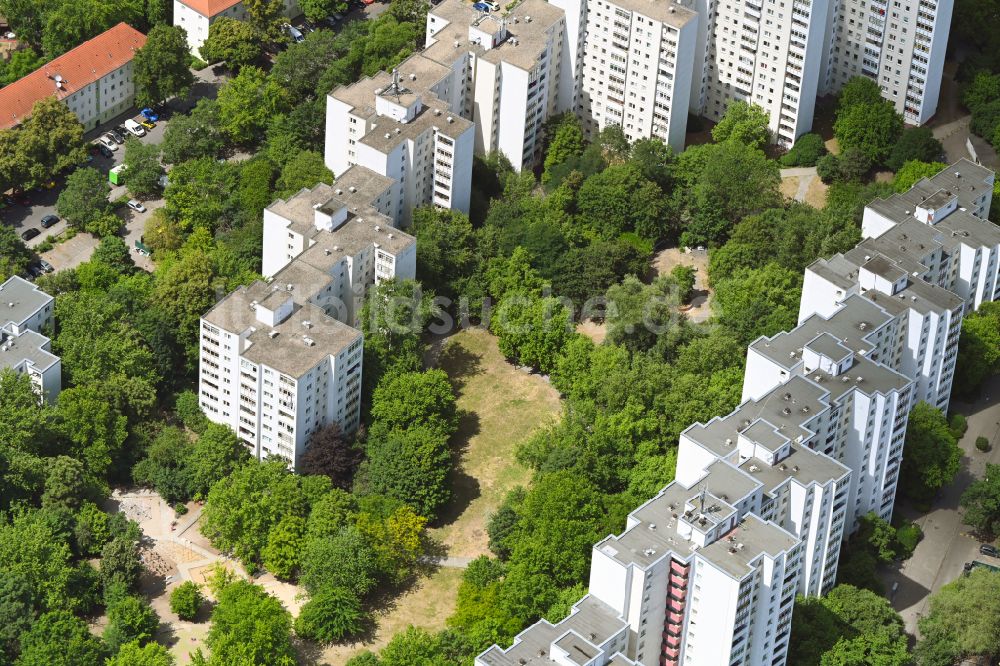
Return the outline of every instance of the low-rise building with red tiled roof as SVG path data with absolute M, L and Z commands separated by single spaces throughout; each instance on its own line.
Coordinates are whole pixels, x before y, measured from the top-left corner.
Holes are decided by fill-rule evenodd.
M 132 61 L 136 51 L 146 43 L 146 36 L 125 23 L 120 23 L 105 32 L 87 41 L 22 78 L 0 89 L 0 129 L 16 127 L 29 116 L 35 102 L 53 95 L 65 103 L 77 116 L 86 129 L 91 129 L 131 108 L 134 102 L 134 86 L 132 72 Z

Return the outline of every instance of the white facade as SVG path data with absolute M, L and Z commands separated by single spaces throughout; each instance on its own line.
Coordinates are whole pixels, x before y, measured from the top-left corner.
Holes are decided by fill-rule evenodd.
M 55 402 L 61 389 L 61 359 L 52 354 L 50 340 L 45 336 L 53 327 L 54 298 L 20 276 L 13 276 L 0 285 L 0 369 L 7 368 L 29 376 L 39 398 L 50 403 Z
M 247 11 L 240 0 L 173 0 L 173 25 L 184 28 L 186 32 L 188 45 L 192 53 L 198 55 L 201 47 L 208 37 L 210 25 L 220 18 L 228 18 L 236 20 L 247 20 Z M 283 15 L 290 18 L 297 16 L 301 13 L 297 0 L 284 0 L 284 6 Z
M 75 113 L 85 129 L 89 130 L 123 113 L 134 106 L 134 82 L 132 76 L 133 67 L 131 59 L 121 67 L 65 97 L 64 101 L 71 111 Z
M 411 222 L 413 209 L 424 204 L 468 212 L 470 199 L 473 146 L 475 132 L 471 123 L 452 111 L 447 102 L 454 84 L 452 70 L 417 54 L 402 62 L 392 74 L 383 73 L 329 93 L 327 101 L 325 163 L 338 179 L 352 166 L 358 166 L 392 180 L 391 199 L 385 209 L 395 224 L 404 228 Z
M 335 421 L 347 432 L 357 429 L 360 415 L 360 397 L 363 342 L 361 332 L 331 318 L 316 305 L 297 303 L 293 290 L 258 282 L 229 294 L 201 319 L 199 403 L 209 420 L 229 426 L 255 457 L 282 456 L 295 470 L 313 432 Z
M 581 90 L 576 110 L 590 135 L 610 125 L 619 125 L 630 141 L 653 137 L 659 138 L 679 153 L 683 148 L 693 79 L 700 18 L 697 13 L 679 3 L 644 0 L 593 0 L 587 8 L 586 44 L 583 54 Z
M 947 410 L 962 311 L 999 298 L 996 273 L 1000 228 L 986 221 L 994 174 L 964 159 L 906 193 L 873 203 L 865 210 L 864 240 L 848 253 L 814 263 L 806 270 L 799 324 L 792 330 L 756 340 L 748 348 L 742 403 L 732 413 L 689 426 L 680 436 L 675 481 L 629 515 L 626 531 L 594 545 L 588 596 L 577 605 L 590 619 L 589 659 L 566 659 L 555 643 L 571 626 L 541 622 L 522 632 L 508 650 L 494 646 L 476 657 L 477 666 L 573 665 L 672 666 L 785 664 L 794 595 L 824 595 L 835 583 L 841 542 L 867 513 L 891 520 L 909 410 L 920 399 Z M 579 613 L 563 622 L 580 623 Z

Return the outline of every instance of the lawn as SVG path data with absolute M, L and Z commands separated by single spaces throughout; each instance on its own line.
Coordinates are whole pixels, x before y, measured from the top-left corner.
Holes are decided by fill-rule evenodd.
M 306 656 L 303 662 L 336 665 L 343 664 L 356 654 L 366 649 L 376 652 L 386 645 L 392 637 L 412 625 L 425 629 L 432 633 L 445 628 L 445 621 L 455 610 L 458 589 L 462 575 L 462 569 L 450 568 L 440 568 L 429 577 L 422 577 L 407 591 L 392 601 L 389 607 L 375 613 L 377 628 L 369 642 L 327 646 L 317 658 Z
M 488 552 L 486 526 L 489 515 L 497 508 L 509 489 L 530 481 L 530 471 L 517 463 L 514 458 L 516 447 L 538 429 L 555 422 L 560 412 L 558 393 L 541 377 L 516 369 L 506 361 L 499 351 L 495 337 L 480 329 L 468 329 L 451 336 L 444 344 L 437 358 L 437 365 L 448 373 L 455 387 L 462 416 L 455 440 L 459 458 L 453 486 L 456 497 L 444 512 L 440 526 L 432 530 L 432 536 L 442 542 L 452 557 L 475 557 Z

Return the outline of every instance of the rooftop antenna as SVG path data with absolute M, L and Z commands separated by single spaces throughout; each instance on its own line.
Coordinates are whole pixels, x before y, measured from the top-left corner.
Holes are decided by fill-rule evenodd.
M 400 96 L 411 92 L 410 90 L 401 85 L 399 73 L 397 68 L 393 68 L 392 73 L 392 83 L 381 91 L 380 95 L 388 97 L 389 96 L 394 96 L 398 104 L 400 100 Z
M 705 501 L 706 489 L 704 485 L 702 485 L 699 495 L 700 510 L 699 512 L 704 515 Z

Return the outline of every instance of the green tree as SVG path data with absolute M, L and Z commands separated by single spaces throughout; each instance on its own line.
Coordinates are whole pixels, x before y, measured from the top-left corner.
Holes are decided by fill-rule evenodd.
M 897 171 L 905 164 L 914 160 L 925 162 L 935 162 L 943 152 L 943 148 L 941 142 L 934 138 L 931 128 L 925 126 L 904 129 L 898 140 L 892 147 L 886 165 L 890 170 Z
M 695 275 L 697 270 L 694 267 L 685 265 L 677 265 L 671 270 L 670 275 L 676 285 L 678 296 L 683 304 L 689 303 L 691 299 L 696 279 Z
M 411 231 L 417 240 L 417 272 L 422 283 L 439 294 L 454 297 L 459 295 L 463 279 L 471 275 L 475 265 L 475 235 L 468 217 L 459 211 L 442 209 L 435 207 L 422 207 L 415 209 Z
M 249 22 L 262 37 L 274 39 L 280 35 L 280 26 L 284 4 L 282 0 L 243 0 Z
M 86 623 L 65 610 L 57 610 L 43 614 L 21 638 L 21 654 L 15 662 L 15 666 L 104 666 L 105 649 L 99 638 L 90 633 Z
M 117 535 L 109 541 L 102 550 L 100 572 L 102 581 L 106 590 L 111 588 L 115 583 L 124 585 L 125 589 L 130 590 L 137 587 L 142 567 L 138 546 L 138 533 Z
M 135 272 L 136 268 L 129 249 L 122 238 L 115 236 L 102 238 L 89 261 L 100 263 L 114 270 L 119 277 L 129 275 Z
M 784 167 L 815 166 L 817 162 L 826 152 L 825 142 L 819 134 L 807 133 L 798 138 L 791 149 L 779 160 Z
M 924 178 L 930 178 L 948 167 L 947 165 L 936 161 L 927 162 L 923 162 L 916 160 L 911 160 L 906 162 L 897 170 L 892 183 L 894 190 L 901 193 L 907 191 L 920 180 Z
M 0 225 L 0 280 L 5 281 L 10 277 L 25 271 L 33 258 L 33 254 L 26 246 L 12 226 L 6 225 Z
M 20 642 L 23 635 L 28 632 L 36 619 L 38 602 L 36 593 L 23 575 L 8 574 L 0 578 L 0 661 L 11 664 L 20 650 Z
M 455 394 L 446 373 L 437 369 L 420 372 L 400 373 L 389 377 L 376 388 L 372 401 L 373 432 L 405 431 L 411 428 L 423 427 L 446 440 L 456 431 L 458 419 L 455 402 Z
M 299 567 L 299 561 L 306 524 L 304 519 L 300 516 L 294 515 L 286 515 L 268 532 L 267 542 L 261 552 L 262 562 L 265 568 L 279 578 L 289 580 Z
M 219 424 L 209 423 L 192 448 L 185 461 L 191 484 L 191 490 L 196 495 L 205 496 L 216 482 L 228 476 L 243 464 L 249 457 L 245 446 L 238 439 L 232 430 Z
M 367 459 L 362 468 L 362 475 L 370 491 L 401 500 L 412 507 L 419 514 L 433 520 L 437 516 L 438 510 L 452 497 L 448 481 L 452 466 L 452 455 L 448 445 L 448 439 L 425 425 L 414 425 L 404 430 L 388 432 L 384 435 L 370 439 L 367 446 Z
M 135 641 L 121 646 L 117 654 L 106 662 L 105 666 L 175 666 L 175 659 L 164 646 L 152 642 L 141 646 L 139 642 Z
M 294 666 L 296 662 L 290 640 L 291 618 L 278 599 L 270 595 L 258 586 L 242 580 L 236 580 L 225 585 L 218 594 L 218 602 L 212 613 L 210 630 L 205 642 L 211 653 L 207 658 L 202 655 L 200 649 L 194 654 L 192 663 L 198 666 L 229 666 L 236 664 L 243 666 Z
M 63 608 L 72 605 L 67 593 L 72 575 L 70 551 L 65 539 L 58 532 L 53 522 L 47 519 L 48 513 L 36 510 L 18 513 L 0 523 L 0 567 L 7 575 L 21 578 L 29 584 L 44 608 Z
M 163 102 L 172 97 L 183 97 L 187 95 L 193 82 L 194 78 L 188 65 L 189 51 L 186 32 L 181 26 L 156 25 L 148 32 L 146 44 L 135 53 L 133 60 L 133 76 L 135 88 L 135 104 L 140 107 Z
M 1000 371 L 1000 304 L 993 302 L 982 303 L 979 309 L 963 318 L 956 368 L 955 392 L 967 399 L 977 397 L 980 389 L 986 379 Z
M 854 147 L 850 147 L 843 150 L 838 157 L 838 165 L 841 179 L 848 181 L 861 181 L 864 177 L 870 168 L 872 163 L 868 156 L 861 149 Z
M 961 500 L 961 505 L 965 510 L 963 521 L 983 535 L 992 536 L 1000 533 L 1000 465 L 987 464 L 984 476 L 970 484 L 963 494 Z
M 326 166 L 320 153 L 308 149 L 300 152 L 286 162 L 275 184 L 275 197 L 286 198 L 296 193 L 303 188 L 311 188 L 320 183 L 333 184 L 333 173 Z
M 125 144 L 123 163 L 127 169 L 126 182 L 129 192 L 135 196 L 148 196 L 158 192 L 160 188 L 159 179 L 165 173 L 160 163 L 160 149 L 158 144 L 144 144 L 134 137 L 127 137 Z
M 843 180 L 843 176 L 840 164 L 840 158 L 832 153 L 828 153 L 817 160 L 816 165 L 818 175 L 824 184 L 829 184 Z
M 915 502 L 928 503 L 938 491 L 953 480 L 959 469 L 962 452 L 942 413 L 931 405 L 921 401 L 910 412 L 906 433 L 900 476 L 900 487 L 908 498 Z
M 584 139 L 579 120 L 573 114 L 567 113 L 550 120 L 551 126 L 555 128 L 546 150 L 546 155 L 543 167 L 542 182 L 547 183 L 552 177 L 552 170 L 557 166 L 567 161 L 570 157 L 582 154 L 584 147 Z
M 111 653 L 117 653 L 121 646 L 134 641 L 140 645 L 144 645 L 152 640 L 159 625 L 159 621 L 155 612 L 142 597 L 135 595 L 126 595 L 109 603 L 108 610 L 109 623 L 104 633 L 104 638 Z
M 8 85 L 31 73 L 45 64 L 45 59 L 41 57 L 31 48 L 25 48 L 12 53 L 7 61 L 0 66 L 0 85 Z M 20 39 L 22 33 L 17 33 Z
M 166 214 L 173 220 L 177 221 L 184 231 L 202 228 L 214 233 L 218 226 L 222 226 L 235 215 L 237 202 L 234 195 L 237 190 L 238 176 L 236 168 L 228 163 L 221 164 L 208 156 L 177 164 L 171 171 L 168 185 L 164 193 Z
M 83 464 L 78 460 L 65 456 L 57 456 L 47 461 L 47 471 L 45 483 L 45 490 L 42 496 L 42 506 L 49 508 L 64 508 L 72 510 L 78 509 L 89 489 L 86 482 Z
M 680 290 L 670 277 L 660 277 L 651 284 L 645 284 L 633 275 L 628 275 L 620 284 L 609 287 L 606 296 L 608 306 L 606 318 L 608 339 L 611 343 L 624 346 L 631 351 L 646 351 L 655 347 L 664 335 L 669 335 L 674 329 L 682 324 L 681 318 L 675 313 L 680 301 Z
M 42 36 L 42 50 L 47 58 L 52 59 L 107 30 L 120 21 L 142 26 L 143 3 L 119 2 L 100 2 L 96 0 L 77 0 L 72 2 L 52 3 L 44 13 L 44 30 Z
M 287 93 L 276 82 L 269 80 L 262 69 L 252 66 L 244 66 L 236 77 L 227 82 L 218 92 L 218 103 L 220 127 L 233 141 L 244 145 L 254 143 L 263 133 L 269 121 L 275 116 L 289 109 Z
M 716 303 L 719 308 L 718 322 L 747 344 L 761 335 L 773 335 L 780 331 L 793 329 L 797 319 L 799 296 L 802 284 L 801 273 L 774 263 L 769 263 L 762 268 L 739 271 L 731 277 L 721 281 L 716 286 Z
M 170 595 L 170 610 L 176 614 L 181 620 L 192 621 L 196 618 L 201 607 L 204 602 L 204 598 L 198 585 L 191 581 L 186 581 L 174 588 Z
M 763 149 L 770 141 L 769 117 L 766 111 L 760 106 L 740 100 L 736 100 L 728 106 L 723 117 L 712 129 L 712 138 L 717 142 L 734 141 L 752 148 Z
M 912 663 L 905 636 L 892 637 L 881 631 L 870 633 L 864 633 L 849 639 L 842 639 L 835 644 L 832 649 L 823 654 L 820 662 L 820 666 L 908 666 Z
M 541 298 L 528 296 L 522 293 L 510 293 L 501 300 L 490 322 L 490 330 L 497 336 L 500 350 L 507 358 L 514 359 L 520 364 L 532 367 L 546 374 L 553 369 L 560 353 L 574 334 L 572 309 L 556 298 Z
M 778 190 L 780 175 L 777 163 L 769 159 L 760 151 L 735 142 L 690 147 L 679 156 L 675 173 L 679 186 L 673 194 L 678 206 L 683 209 L 685 222 L 681 239 L 682 244 L 688 246 L 721 244 L 727 238 L 730 227 L 749 215 L 777 206 L 781 200 Z
M 38 3 L 34 0 L 1 0 L 0 5 L 0 12 L 7 20 L 10 27 L 17 35 L 19 40 L 22 40 L 29 45 L 36 51 L 41 50 L 44 27 L 44 12 L 39 11 Z
M 348 5 L 344 0 L 301 0 L 300 5 L 308 21 L 317 22 L 335 13 L 347 11 Z
M 838 113 L 857 105 L 866 106 L 873 106 L 878 104 L 882 101 L 881 92 L 877 84 L 869 78 L 861 76 L 855 76 L 845 83 L 839 94 L 838 101 Z
M 357 634 L 362 630 L 365 617 L 358 597 L 350 590 L 340 587 L 327 587 L 311 597 L 302 607 L 295 623 L 295 631 L 299 636 L 325 643 L 337 642 Z
M 94 221 L 109 212 L 110 206 L 108 199 L 108 185 L 105 177 L 95 169 L 87 167 L 76 170 L 67 177 L 65 186 L 60 193 L 56 203 L 56 211 L 72 226 L 79 230 L 88 230 Z
M 633 231 L 643 238 L 655 241 L 664 236 L 668 230 L 665 219 L 666 201 L 662 192 L 656 184 L 644 179 L 638 167 L 631 164 L 612 165 L 600 173 L 587 178 L 581 186 L 577 195 L 577 208 L 580 221 L 591 227 L 597 233 L 607 238 L 616 237 L 625 232 Z
M 362 534 L 353 525 L 342 528 L 331 537 L 311 536 L 306 541 L 301 560 L 301 570 L 300 583 L 314 596 L 329 586 L 348 589 L 359 598 L 371 591 L 377 582 L 379 574 L 374 551 Z
M 257 61 L 263 54 L 263 43 L 254 27 L 248 22 L 226 17 L 221 17 L 211 23 L 207 37 L 199 50 L 201 57 L 211 64 L 225 61 L 230 69 L 237 71 Z
M 856 104 L 839 110 L 834 126 L 834 132 L 841 150 L 856 148 L 873 163 L 882 163 L 888 156 L 893 147 L 899 139 L 903 130 L 903 120 L 890 102 L 883 100 L 873 104 Z
M 959 577 L 929 597 L 929 611 L 917 621 L 922 639 L 918 642 L 915 651 L 916 662 L 922 666 L 949 666 L 962 657 L 1000 654 L 1000 575 L 982 568 L 977 568 L 965 576 Z
M 216 158 L 222 155 L 225 145 L 225 138 L 220 128 L 218 105 L 216 100 L 204 98 L 199 100 L 188 115 L 176 114 L 167 126 L 162 143 L 162 155 L 165 163 L 176 164 L 204 157 Z

